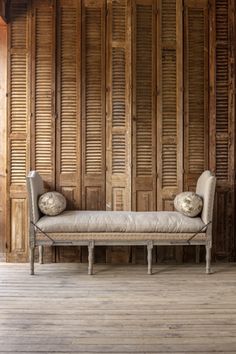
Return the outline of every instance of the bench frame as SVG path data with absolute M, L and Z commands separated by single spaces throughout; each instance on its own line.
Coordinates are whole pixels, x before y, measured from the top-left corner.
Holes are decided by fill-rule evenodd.
M 211 188 L 211 198 L 207 206 L 207 218 L 203 219 L 206 226 L 204 231 L 200 230 L 197 234 L 189 233 L 72 233 L 42 233 L 34 226 L 37 221 L 37 216 L 34 210 L 34 204 L 39 195 L 43 193 L 43 183 L 41 178 L 36 171 L 31 171 L 27 177 L 27 185 L 29 196 L 29 213 L 30 217 L 29 234 L 30 264 L 30 274 L 34 275 L 34 258 L 35 248 L 39 246 L 39 263 L 43 264 L 43 246 L 88 246 L 88 274 L 93 275 L 94 253 L 94 246 L 132 246 L 141 245 L 147 247 L 147 256 L 148 274 L 152 274 L 152 251 L 154 246 L 158 246 L 179 245 L 184 246 L 193 245 L 197 246 L 196 261 L 199 262 L 199 258 L 200 244 L 206 247 L 206 273 L 211 274 L 211 259 L 212 237 L 212 226 L 211 222 L 213 210 L 213 205 L 215 189 L 215 178 L 209 171 L 205 171 L 202 175 L 207 172 L 209 176 L 214 178 Z M 38 193 L 32 193 L 32 182 L 35 177 L 41 185 L 38 189 Z M 200 189 L 202 187 L 199 182 Z

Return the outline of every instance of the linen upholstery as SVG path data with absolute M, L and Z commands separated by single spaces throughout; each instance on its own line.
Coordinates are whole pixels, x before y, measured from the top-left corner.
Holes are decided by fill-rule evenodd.
M 141 233 L 153 233 L 157 232 L 168 233 L 175 233 L 184 232 L 188 233 L 200 231 L 204 224 L 200 217 L 190 218 L 178 212 L 168 212 L 164 211 L 156 212 L 129 212 L 125 211 L 121 212 L 115 211 L 66 211 L 56 216 L 44 216 L 38 221 L 37 226 L 45 232 L 51 233 L 56 232 L 61 233 L 65 232 L 66 233 L 87 232 L 91 233 L 96 232 L 117 232 L 130 233 L 134 232 Z
M 216 176 L 212 175 L 210 171 L 204 171 L 199 178 L 197 182 L 196 191 L 196 193 L 202 197 L 203 199 L 203 207 L 201 215 L 202 221 L 206 224 L 212 221 L 213 213 L 213 208 L 215 191 L 216 181 Z
M 28 195 L 30 196 L 29 199 L 30 216 L 32 221 L 35 223 L 38 221 L 41 216 L 41 213 L 38 207 L 38 199 L 40 195 L 44 193 L 44 190 L 43 181 L 41 177 L 37 171 L 30 171 L 26 179 L 27 183 Z

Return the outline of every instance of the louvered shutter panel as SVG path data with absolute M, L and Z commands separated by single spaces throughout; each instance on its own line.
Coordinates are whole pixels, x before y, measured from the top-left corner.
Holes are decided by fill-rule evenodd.
M 83 22 L 82 33 L 82 120 L 82 147 L 83 151 L 82 162 L 83 169 L 82 192 L 82 201 L 83 209 L 94 210 L 105 209 L 105 2 L 102 0 L 95 2 L 91 0 L 84 0 L 82 10 Z
M 156 37 L 156 18 L 155 1 L 134 1 L 133 16 L 133 96 L 133 188 L 133 209 L 141 211 L 156 210 L 156 101 L 155 97 L 156 85 L 156 57 L 154 48 Z
M 107 88 L 107 107 L 106 130 L 106 163 L 107 167 L 106 176 L 106 209 L 119 211 L 131 209 L 131 165 L 130 161 L 131 155 L 131 131 L 130 127 L 131 113 L 130 91 L 131 65 L 130 66 L 131 54 L 130 21 L 130 12 L 131 8 L 128 0 L 108 0 L 107 4 L 108 8 L 107 29 L 107 80 L 106 84 Z M 129 247 L 119 247 L 108 247 L 106 253 L 107 261 L 112 263 L 123 262 L 129 263 Z
M 28 43 L 28 28 L 29 24 L 28 15 L 28 1 L 11 1 L 10 11 L 11 17 L 9 35 L 9 67 L 10 71 L 9 82 L 9 129 L 8 134 L 9 168 L 10 210 L 10 224 L 7 229 L 11 232 L 8 236 L 8 249 L 10 252 L 8 255 L 8 261 L 13 261 L 17 259 L 22 261 L 26 261 L 27 251 L 27 214 L 26 191 L 25 178 L 28 171 L 28 145 L 29 139 L 28 128 L 29 106 L 28 98 L 29 92 L 28 69 L 28 52 L 29 48 Z
M 221 258 L 226 257 L 231 260 L 234 256 L 235 240 L 234 230 L 235 224 L 235 217 L 234 213 L 235 205 L 235 139 L 234 135 L 235 129 L 235 68 L 233 64 L 235 60 L 235 21 L 234 17 L 235 11 L 235 1 L 231 0 L 212 0 L 211 5 L 213 15 L 211 31 L 211 54 L 210 61 L 212 69 L 210 73 L 211 85 L 210 98 L 211 102 L 210 121 L 210 168 L 215 172 L 217 179 L 217 189 L 215 199 L 215 211 L 213 227 L 214 241 L 214 248 L 215 254 Z
M 157 206 L 159 210 L 173 210 L 173 198 L 182 188 L 182 173 L 183 169 L 182 162 L 182 139 L 183 119 L 182 115 L 183 99 L 182 94 L 183 90 L 182 75 L 182 5 L 180 1 L 172 0 L 162 0 L 160 3 L 158 22 L 158 47 L 157 52 L 158 58 L 157 81 L 158 92 L 157 101 L 157 172 L 158 176 L 157 181 Z
M 108 50 L 107 57 L 107 108 L 106 131 L 107 151 L 106 155 L 107 159 L 106 188 L 106 210 L 130 210 L 131 206 L 131 188 L 130 145 L 131 140 L 130 123 L 130 108 L 131 104 L 130 99 L 130 49 L 131 45 L 130 32 L 128 31 L 130 18 L 128 18 L 128 12 L 130 8 L 128 8 L 127 0 L 108 0 L 108 9 L 107 46 Z
M 233 25 L 230 20 L 231 16 L 234 11 L 234 2 L 229 0 L 216 1 L 216 82 L 216 124 L 215 128 L 216 138 L 215 168 L 218 185 L 223 185 L 233 183 L 234 178 L 232 168 L 234 164 L 233 160 L 234 154 L 234 147 L 232 143 L 232 134 L 234 127 L 233 118 L 234 84 L 233 71 L 232 63 L 235 53 L 232 52 L 233 48 L 231 48 L 229 42 L 234 40 L 232 36 L 232 29 Z
M 195 188 L 196 181 L 199 176 L 208 166 L 208 143 L 207 139 L 208 135 L 208 2 L 204 0 L 196 2 L 189 0 L 185 0 L 184 27 L 184 82 L 185 88 L 184 93 L 185 115 L 184 120 L 185 125 L 184 150 L 185 189 Z
M 34 140 L 34 150 L 32 158 L 32 168 L 36 169 L 42 176 L 45 182 L 53 189 L 55 185 L 55 13 L 54 0 L 33 0 L 33 22 L 34 44 L 32 56 L 33 58 L 33 90 L 32 111 L 34 119 L 34 125 L 32 125 Z
M 80 135 L 81 119 L 80 108 L 81 104 L 80 99 L 80 57 L 81 53 L 80 46 L 81 28 L 80 30 L 81 16 L 80 2 L 75 0 L 62 0 L 59 2 L 58 17 L 58 51 L 57 64 L 58 68 L 57 85 L 58 90 L 57 99 L 57 112 L 58 116 L 57 123 L 57 186 L 67 198 L 69 208 L 79 208 L 81 200 L 80 196 L 81 182 L 81 177 L 80 156 L 81 152 L 80 143 Z
M 80 73 L 81 37 L 81 2 L 76 0 L 60 0 L 58 3 L 57 16 L 57 106 L 56 165 L 56 182 L 57 190 L 60 190 L 67 200 L 67 209 L 81 209 L 81 168 L 80 164 L 81 160 L 81 139 L 80 135 L 81 123 L 81 110 L 80 87 L 81 77 Z M 57 253 L 57 261 L 61 262 L 76 261 L 80 261 L 81 247 L 59 247 Z

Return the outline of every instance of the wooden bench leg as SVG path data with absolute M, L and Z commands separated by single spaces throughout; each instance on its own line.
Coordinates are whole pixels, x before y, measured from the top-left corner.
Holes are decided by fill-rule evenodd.
M 42 264 L 43 264 L 43 250 L 44 252 L 43 247 L 42 245 L 40 246 L 39 247 L 39 263 Z
M 93 274 L 93 270 L 94 256 L 94 242 L 91 242 L 88 246 L 88 274 L 91 275 Z
M 148 243 L 147 248 L 147 253 L 148 269 L 148 274 L 151 275 L 152 273 L 152 253 L 153 245 L 150 241 L 150 243 Z
M 34 257 L 35 249 L 34 247 L 29 249 L 30 265 L 30 275 L 34 275 Z
M 206 246 L 206 274 L 211 274 L 211 247 L 207 245 Z

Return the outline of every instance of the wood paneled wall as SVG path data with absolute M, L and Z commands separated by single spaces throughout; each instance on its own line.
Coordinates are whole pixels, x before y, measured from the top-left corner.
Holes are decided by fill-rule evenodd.
M 12 261 L 25 261 L 27 257 L 27 206 L 25 176 L 30 169 L 36 169 L 43 175 L 46 189 L 59 189 L 67 198 L 69 207 L 96 210 L 173 210 L 173 200 L 176 194 L 184 190 L 194 190 L 198 176 L 208 167 L 217 174 L 217 185 L 214 224 L 214 256 L 232 260 L 235 255 L 234 205 L 235 170 L 235 5 L 233 0 L 38 0 L 12 0 L 10 4 L 8 32 L 8 61 L 7 186 L 8 190 L 7 212 L 4 217 L 7 230 L 7 260 Z M 97 247 L 96 252 L 96 262 L 145 262 L 145 250 L 141 247 Z M 86 261 L 86 249 L 77 247 L 69 248 L 47 249 L 46 256 L 48 261 Z M 193 250 L 180 247 L 161 247 L 154 251 L 156 261 L 172 258 L 181 261 L 193 258 Z

